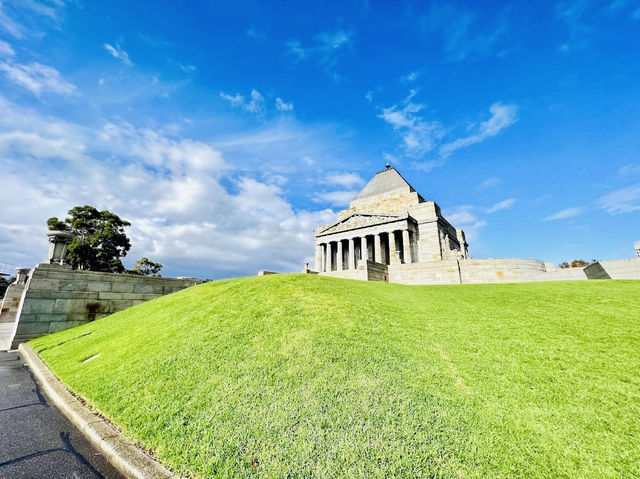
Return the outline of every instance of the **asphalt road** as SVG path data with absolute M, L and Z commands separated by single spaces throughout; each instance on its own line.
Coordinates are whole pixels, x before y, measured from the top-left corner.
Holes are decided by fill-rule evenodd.
M 37 383 L 17 352 L 0 352 L 0 479 L 91 479 L 98 478 L 119 479 L 123 478 L 84 438 L 80 433 L 42 394 Z

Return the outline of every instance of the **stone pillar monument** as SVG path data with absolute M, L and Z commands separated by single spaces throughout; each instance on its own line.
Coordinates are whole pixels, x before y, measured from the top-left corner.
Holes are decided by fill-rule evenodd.
M 46 264 L 58 264 L 62 266 L 68 266 L 65 262 L 65 257 L 68 246 L 74 238 L 73 234 L 63 231 L 53 230 L 55 231 L 48 231 L 47 234 L 49 241 L 49 253 L 46 261 L 43 262 Z
M 28 268 L 16 268 L 17 273 L 15 283 L 18 284 L 25 284 L 27 280 L 30 269 Z

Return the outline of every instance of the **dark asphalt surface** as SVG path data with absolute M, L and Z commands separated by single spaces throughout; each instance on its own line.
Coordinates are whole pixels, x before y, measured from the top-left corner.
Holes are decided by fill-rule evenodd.
M 17 352 L 0 352 L 0 479 L 55 479 L 59 478 L 80 479 L 93 479 L 98 478 L 119 479 L 123 477 L 88 443 L 77 429 L 44 397 L 31 373 Z

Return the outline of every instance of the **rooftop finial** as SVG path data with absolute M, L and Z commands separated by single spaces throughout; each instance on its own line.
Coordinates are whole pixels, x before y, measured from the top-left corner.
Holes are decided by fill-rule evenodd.
M 385 168 L 386 170 L 390 170 L 392 168 L 390 164 L 387 162 L 385 166 Z

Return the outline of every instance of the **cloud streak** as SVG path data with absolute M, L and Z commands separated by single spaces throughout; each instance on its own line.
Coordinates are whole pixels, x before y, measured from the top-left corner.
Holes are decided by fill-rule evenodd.
M 118 59 L 127 65 L 132 66 L 133 62 L 130 59 L 129 55 L 126 51 L 122 49 L 117 42 L 114 46 L 106 42 L 103 46 L 105 50 L 111 54 L 114 58 Z
M 608 194 L 603 196 L 597 200 L 598 206 L 610 215 L 615 215 L 623 213 L 630 213 L 640 210 L 640 183 L 637 183 L 630 186 L 616 190 Z
M 552 221 L 566 219 L 575 217 L 580 215 L 586 211 L 586 208 L 583 206 L 578 206 L 576 207 L 572 207 L 561 210 L 544 218 L 542 221 Z
M 514 105 L 507 105 L 497 102 L 491 105 L 489 109 L 491 117 L 479 125 L 476 132 L 471 135 L 452 141 L 441 146 L 439 151 L 442 157 L 447 158 L 456 151 L 474 144 L 481 143 L 487 139 L 497 135 L 517 121 L 517 107 Z
M 437 143 L 444 136 L 444 130 L 438 121 L 427 121 L 422 118 L 421 113 L 426 105 L 413 102 L 413 98 L 417 92 L 412 91 L 408 97 L 399 105 L 394 105 L 387 108 L 382 108 L 382 112 L 378 116 L 390 125 L 394 130 L 400 134 L 403 142 L 403 150 L 405 155 L 411 158 L 420 158 L 434 149 Z
M 317 60 L 318 64 L 323 67 L 326 73 L 335 81 L 341 80 L 336 71 L 340 51 L 351 48 L 353 43 L 354 31 L 340 29 L 333 32 L 324 32 L 319 34 L 314 37 L 314 43 L 310 46 L 305 46 L 298 40 L 290 40 L 285 43 L 286 51 L 286 55 L 293 57 L 297 61 L 303 61 L 313 59 Z
M 39 96 L 44 92 L 48 92 L 66 95 L 71 95 L 76 93 L 77 89 L 73 84 L 67 81 L 62 78 L 59 71 L 52 67 L 38 63 L 23 64 L 0 62 L 0 70 L 6 75 L 9 80 Z

